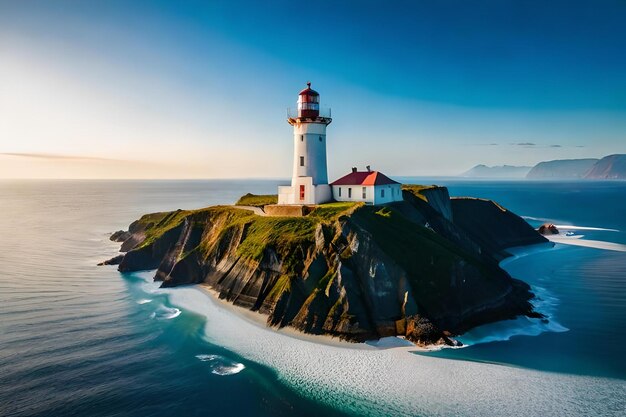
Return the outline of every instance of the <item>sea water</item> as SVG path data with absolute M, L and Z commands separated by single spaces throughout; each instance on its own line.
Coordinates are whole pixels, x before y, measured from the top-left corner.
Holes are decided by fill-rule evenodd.
M 626 371 L 623 360 L 626 322 L 626 253 L 566 245 L 532 251 L 525 248 L 503 266 L 514 276 L 530 283 L 540 298 L 537 306 L 549 316 L 548 323 L 519 319 L 477 329 L 462 337 L 469 347 L 424 354 L 405 349 L 362 350 L 319 345 L 265 329 L 237 317 L 191 287 L 162 290 L 151 281 L 152 273 L 119 274 L 113 266 L 97 267 L 96 263 L 114 255 L 119 246 L 109 241 L 107 236 L 145 213 L 232 203 L 245 192 L 272 193 L 279 181 L 1 181 L 0 190 L 0 415 L 304 415 L 384 415 L 621 414 L 625 405 Z M 491 198 L 526 218 L 534 225 L 544 221 L 593 229 L 578 229 L 578 238 L 626 244 L 626 184 L 617 182 L 564 183 L 507 182 L 459 182 L 441 178 L 437 182 L 450 187 L 451 194 Z

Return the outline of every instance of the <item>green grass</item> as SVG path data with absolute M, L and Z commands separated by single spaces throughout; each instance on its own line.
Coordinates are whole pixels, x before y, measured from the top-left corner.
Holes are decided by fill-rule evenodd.
M 257 195 L 248 193 L 239 198 L 235 205 L 242 205 L 258 207 L 262 207 L 266 205 L 273 204 L 277 204 L 278 200 L 278 195 Z
M 438 188 L 438 186 L 434 185 L 428 185 L 408 184 L 403 184 L 401 188 L 402 188 L 403 191 L 407 191 L 412 193 L 413 194 L 417 197 L 425 201 L 426 202 L 428 202 L 427 197 L 422 192 L 426 190 Z
M 323 204 L 316 206 L 314 210 L 306 216 L 309 218 L 315 219 L 324 222 L 330 222 L 335 220 L 341 216 L 341 215 L 348 214 L 356 208 L 364 205 L 364 203 L 350 202 L 336 202 L 332 203 Z
M 291 283 L 292 277 L 288 275 L 281 275 L 272 288 L 268 295 L 268 298 L 273 299 L 280 297 L 283 293 L 291 291 Z
M 145 228 L 146 238 L 138 247 L 140 248 L 145 247 L 153 243 L 158 238 L 168 231 L 176 227 L 183 222 L 189 211 L 178 210 L 176 211 L 161 213 L 155 213 L 142 216 L 139 220 L 140 223 L 144 224 Z
M 315 229 L 318 223 L 314 220 L 306 217 L 264 217 L 258 216 L 248 223 L 246 236 L 237 249 L 237 254 L 248 259 L 261 260 L 266 249 L 270 248 L 275 250 L 282 258 L 287 272 L 291 272 L 297 269 L 299 264 L 306 258 L 306 250 L 315 243 Z

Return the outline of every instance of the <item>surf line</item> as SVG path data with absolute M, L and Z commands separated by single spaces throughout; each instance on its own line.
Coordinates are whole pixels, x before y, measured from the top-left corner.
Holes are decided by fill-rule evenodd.
M 626 252 L 626 245 L 612 242 L 601 241 L 593 240 L 589 240 L 578 238 L 565 237 L 556 235 L 547 235 L 543 237 L 545 237 L 551 241 L 555 243 L 577 246 L 593 248 L 621 252 Z

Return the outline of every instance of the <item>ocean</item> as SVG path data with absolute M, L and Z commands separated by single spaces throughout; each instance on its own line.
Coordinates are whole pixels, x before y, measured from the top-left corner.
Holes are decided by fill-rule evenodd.
M 149 181 L 74 181 L 0 180 L 0 416 L 123 416 L 214 415 L 218 416 L 455 415 L 623 415 L 626 404 L 626 334 L 626 252 L 602 249 L 594 241 L 626 246 L 626 182 L 485 182 L 422 178 L 404 181 L 448 185 L 451 195 L 490 198 L 527 219 L 534 226 L 548 220 L 571 231 L 571 239 L 592 242 L 592 247 L 558 244 L 554 247 L 516 248 L 516 257 L 502 264 L 510 274 L 529 283 L 538 296 L 535 306 L 549 317 L 548 323 L 524 318 L 478 328 L 461 337 L 468 347 L 424 353 L 405 348 L 368 350 L 322 345 L 265 329 L 236 316 L 193 287 L 160 290 L 149 272 L 119 274 L 113 266 L 97 267 L 97 263 L 113 256 L 120 246 L 108 240 L 109 233 L 123 228 L 144 213 L 232 203 L 245 192 L 274 193 L 279 181 L 261 180 Z

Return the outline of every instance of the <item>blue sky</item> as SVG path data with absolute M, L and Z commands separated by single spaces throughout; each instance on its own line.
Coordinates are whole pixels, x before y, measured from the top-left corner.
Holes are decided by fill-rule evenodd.
M 158 178 L 289 177 L 291 166 L 291 127 L 285 122 L 285 109 L 295 104 L 297 93 L 308 80 L 321 94 L 322 106 L 333 107 L 333 121 L 328 130 L 329 176 L 337 177 L 354 165 L 371 165 L 392 175 L 453 175 L 479 163 L 529 165 L 548 159 L 591 157 L 626 151 L 626 3 L 622 1 L 567 2 L 499 1 L 378 2 L 370 1 L 266 2 L 82 1 L 0 1 L 0 177 L 154 177 Z

